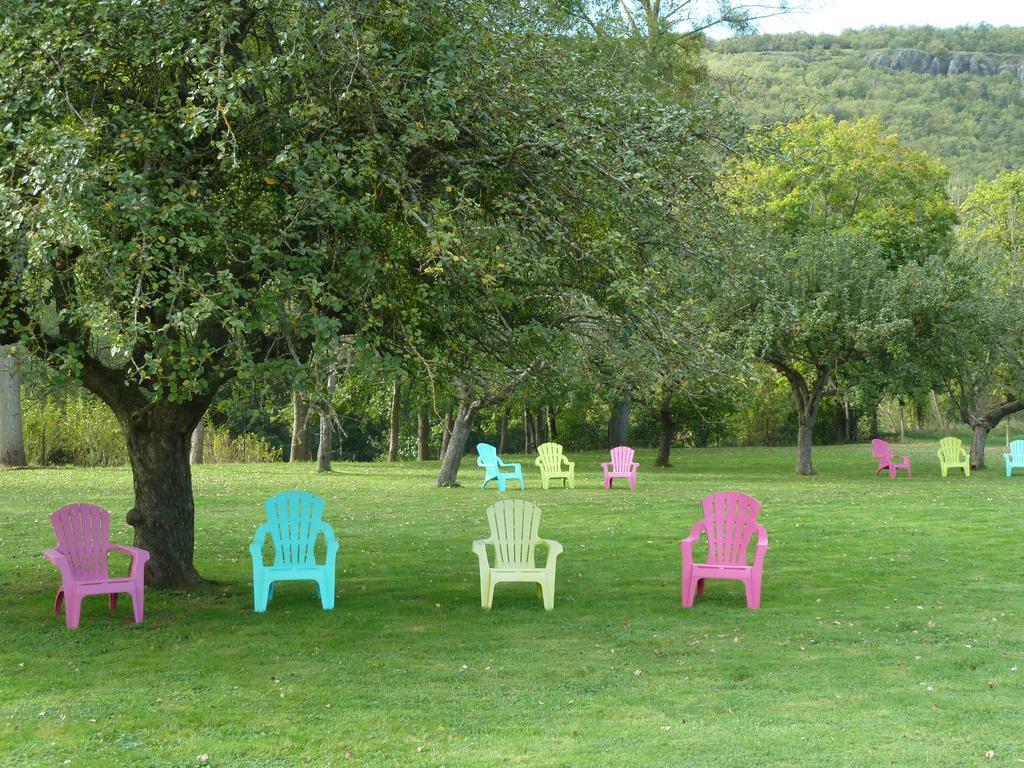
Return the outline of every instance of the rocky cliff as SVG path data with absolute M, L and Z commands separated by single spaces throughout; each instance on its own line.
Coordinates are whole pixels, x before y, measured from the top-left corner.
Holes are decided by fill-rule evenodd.
M 990 76 L 1006 72 L 1024 85 L 1024 56 L 994 54 L 982 52 L 960 52 L 932 54 L 916 49 L 886 49 L 872 51 L 866 55 L 867 64 L 874 67 L 944 76 L 968 73 L 980 76 Z

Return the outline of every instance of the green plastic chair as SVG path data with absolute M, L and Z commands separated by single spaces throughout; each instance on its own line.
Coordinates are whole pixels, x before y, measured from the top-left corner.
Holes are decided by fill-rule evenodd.
M 553 610 L 554 603 L 556 560 L 564 548 L 556 541 L 540 538 L 538 534 L 541 511 L 535 504 L 517 499 L 500 501 L 487 509 L 490 538 L 473 542 L 473 550 L 479 558 L 481 598 L 481 606 L 488 611 L 492 607 L 494 587 L 499 582 L 535 582 L 546 610 Z M 535 567 L 535 549 L 538 544 L 546 545 L 548 552 L 544 567 Z M 492 567 L 487 550 L 489 545 L 494 551 L 494 564 Z
M 969 453 L 964 449 L 960 439 L 953 437 L 947 437 L 940 440 L 939 447 L 937 454 L 939 459 L 942 477 L 947 477 L 948 470 L 952 468 L 961 468 L 966 478 L 970 476 Z
M 538 456 L 534 463 L 540 468 L 543 489 L 548 489 L 551 480 L 561 480 L 564 487 L 574 488 L 574 462 L 570 462 L 563 454 L 563 447 L 556 443 L 548 442 L 537 446 Z M 563 464 L 568 468 L 563 470 Z

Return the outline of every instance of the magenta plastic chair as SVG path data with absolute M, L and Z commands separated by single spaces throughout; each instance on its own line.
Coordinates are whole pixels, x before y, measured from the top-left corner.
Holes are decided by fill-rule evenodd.
M 879 466 L 876 472 L 876 476 L 883 470 L 888 470 L 889 476 L 894 479 L 896 476 L 896 470 L 901 469 L 905 469 L 909 478 L 911 475 L 910 456 L 893 454 L 892 449 L 888 442 L 880 439 L 874 439 L 871 441 L 872 447 L 872 454 L 879 462 Z M 903 460 L 897 463 L 896 459 Z
M 766 529 L 755 521 L 761 506 L 759 501 L 744 493 L 728 491 L 713 494 L 702 499 L 704 519 L 694 525 L 688 537 L 680 542 L 682 557 L 682 606 L 692 608 L 695 597 L 703 594 L 705 578 L 742 580 L 746 591 L 747 606 L 753 609 L 760 608 L 763 561 L 768 545 Z M 707 563 L 694 563 L 693 558 L 693 547 L 703 531 L 710 545 Z M 748 545 L 756 531 L 757 537 L 753 565 L 748 564 Z
M 133 547 L 109 544 L 109 514 L 100 507 L 88 504 L 72 504 L 56 510 L 50 517 L 58 546 L 43 551 L 43 555 L 61 570 L 62 584 L 55 601 L 54 613 L 58 615 L 64 603 L 68 629 L 76 629 L 79 624 L 82 597 L 90 595 L 109 594 L 109 608 L 115 609 L 119 593 L 126 593 L 131 596 L 135 622 L 142 623 L 144 610 L 144 565 L 150 556 L 147 551 Z M 108 555 L 111 550 L 127 553 L 132 559 L 129 575 L 123 579 L 109 577 Z
M 613 478 L 628 478 L 630 490 L 635 490 L 637 470 L 640 464 L 633 462 L 634 450 L 626 446 L 619 446 L 611 450 L 611 461 L 601 464 L 604 474 L 604 485 L 606 489 L 611 489 Z

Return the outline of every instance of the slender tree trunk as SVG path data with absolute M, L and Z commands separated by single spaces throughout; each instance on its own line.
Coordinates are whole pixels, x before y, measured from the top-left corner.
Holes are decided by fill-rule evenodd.
M 0 466 L 12 466 L 17 467 L 26 466 L 27 460 L 24 444 L 23 422 L 21 407 L 21 390 L 20 373 L 11 348 L 0 346 Z
M 189 458 L 190 465 L 199 465 L 204 463 L 205 424 L 205 418 L 200 420 L 192 434 Z
M 388 460 L 390 462 L 397 462 L 399 451 L 400 427 L 401 394 L 400 385 L 400 379 L 396 376 L 392 389 L 390 424 L 390 434 Z
M 524 436 L 525 444 L 524 449 L 526 453 L 533 453 L 537 449 L 538 441 L 532 418 L 528 410 L 524 410 Z
M 499 438 L 498 453 L 503 455 L 506 451 L 509 413 L 507 408 L 502 411 L 499 427 Z
M 195 516 L 189 459 L 190 437 L 206 409 L 187 405 L 164 404 L 131 410 L 124 406 L 115 411 L 126 437 L 127 447 L 132 470 L 135 502 L 127 515 L 127 522 L 135 528 L 134 545 L 151 553 L 145 568 L 146 585 L 159 588 L 188 588 L 203 582 L 194 566 Z
M 312 457 L 308 424 L 309 404 L 305 397 L 298 391 L 292 392 L 293 416 L 289 463 L 311 461 Z
M 442 436 L 439 453 L 439 459 L 443 462 L 445 456 L 450 442 L 454 421 L 451 411 L 446 411 L 443 422 L 442 432 Z
M 670 452 L 673 444 L 677 426 L 671 408 L 671 394 L 664 397 L 658 412 L 658 419 L 660 427 L 659 434 L 659 447 L 655 465 L 661 467 L 670 467 Z
M 438 487 L 453 487 L 457 485 L 457 475 L 478 408 L 473 402 L 461 401 L 452 429 L 451 436 L 445 453 L 436 483 Z
M 631 396 L 627 393 L 620 401 L 613 406 L 608 427 L 608 447 L 612 448 L 628 444 L 629 426 L 631 411 Z
M 317 454 L 317 472 L 331 472 L 331 448 L 333 440 L 332 402 L 336 384 L 336 373 L 330 372 L 327 379 L 327 397 L 325 403 L 319 406 L 319 440 Z
M 791 391 L 798 418 L 798 456 L 795 473 L 802 475 L 815 475 L 812 461 L 813 433 L 821 401 L 824 393 L 831 381 L 831 373 L 828 369 L 820 367 L 815 369 L 816 377 L 810 385 L 801 373 L 782 361 L 775 359 L 769 361 L 777 370 L 785 376 L 791 387 Z
M 535 437 L 535 442 L 539 445 L 540 443 L 549 441 L 549 437 L 544 434 L 544 423 L 541 412 L 539 410 L 533 414 L 533 429 Z
M 555 410 L 546 406 L 545 411 L 547 426 L 547 432 L 549 441 L 557 441 L 557 427 Z
M 417 449 L 417 461 L 428 461 L 430 458 L 430 444 L 431 428 L 428 407 L 425 405 L 421 405 L 418 410 Z
M 904 406 L 901 401 L 899 404 L 899 423 L 900 441 L 901 443 L 905 442 L 906 421 L 905 420 Z

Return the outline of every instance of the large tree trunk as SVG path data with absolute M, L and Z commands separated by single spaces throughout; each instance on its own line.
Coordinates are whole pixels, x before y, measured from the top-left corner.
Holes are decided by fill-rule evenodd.
M 796 467 L 796 473 L 802 475 L 814 475 L 815 471 L 813 466 L 812 457 L 813 434 L 816 418 L 816 414 L 812 417 L 806 416 L 799 419 L 798 438 L 798 457 Z
M 190 465 L 199 465 L 204 463 L 205 422 L 205 418 L 200 420 L 192 434 L 191 441 L 189 459 Z
M 663 399 L 657 415 L 660 427 L 659 434 L 659 447 L 655 465 L 661 467 L 670 467 L 670 454 L 676 431 L 676 424 L 671 407 L 671 395 L 666 395 Z
M 970 452 L 970 464 L 972 469 L 984 469 L 985 465 L 985 449 L 987 438 L 990 428 L 984 420 L 978 420 L 970 426 L 972 426 L 972 438 Z
M 457 475 L 476 414 L 479 406 L 469 402 L 463 401 L 459 405 L 458 412 L 453 425 L 450 439 L 442 463 L 436 483 L 438 487 L 453 487 L 457 485 Z
M 27 465 L 27 460 L 24 444 L 21 404 L 21 391 L 20 374 L 11 348 L 0 346 L 0 466 L 12 466 L 19 467 Z
M 507 408 L 503 410 L 499 426 L 499 437 L 498 454 L 504 454 L 506 449 L 507 441 L 508 426 L 509 412 Z
M 446 411 L 443 421 L 442 430 L 442 435 L 439 453 L 439 459 L 443 462 L 450 442 L 454 421 L 451 411 Z
M 430 457 L 430 441 L 431 431 L 428 407 L 425 405 L 421 405 L 418 410 L 417 445 L 417 461 L 427 461 Z
M 392 389 L 390 424 L 390 430 L 388 462 L 397 462 L 399 453 L 401 395 L 400 380 L 396 375 Z
M 300 462 L 311 461 L 312 457 L 308 425 L 309 404 L 305 397 L 298 391 L 294 391 L 292 395 L 293 411 L 292 431 L 289 462 Z
M 187 588 L 203 583 L 193 564 L 195 515 L 189 457 L 190 437 L 205 410 L 192 404 L 163 403 L 155 406 L 144 406 L 136 410 L 115 410 L 125 435 L 132 470 L 135 502 L 127 515 L 127 522 L 135 528 L 134 545 L 149 552 L 150 558 L 145 567 L 146 585 L 158 588 Z
M 631 410 L 631 397 L 628 393 L 613 407 L 608 426 L 608 447 L 612 448 L 628 444 L 629 425 Z

